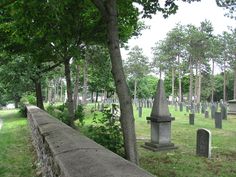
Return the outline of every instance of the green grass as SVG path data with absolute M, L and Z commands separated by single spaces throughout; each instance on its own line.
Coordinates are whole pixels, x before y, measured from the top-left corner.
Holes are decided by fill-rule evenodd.
M 23 118 L 19 115 L 18 110 L 0 110 L 0 117 L 3 121 L 3 126 L 0 132 L 0 177 L 35 177 L 36 172 L 34 164 L 35 158 L 35 153 L 33 149 L 32 145 L 30 141 L 30 134 L 26 118 Z
M 170 107 L 170 112 L 175 119 L 172 123 L 172 141 L 178 148 L 177 150 L 157 152 L 150 151 L 141 147 L 145 142 L 150 141 L 150 124 L 147 124 L 146 117 L 150 115 L 151 109 L 143 108 L 143 114 L 142 118 L 138 118 L 138 111 L 134 107 L 134 111 L 136 130 L 136 134 L 138 141 L 138 151 L 140 159 L 140 166 L 156 176 L 165 177 L 213 177 L 217 176 L 224 177 L 236 177 L 236 171 L 236 117 L 230 116 L 222 122 L 223 129 L 214 129 L 214 122 L 211 118 L 205 119 L 203 114 L 195 114 L 195 125 L 189 125 L 188 113 L 184 111 L 182 112 L 176 112 L 173 107 Z M 205 128 L 211 131 L 212 135 L 212 155 L 211 159 L 196 156 L 196 132 L 198 128 Z M 91 122 L 92 115 L 87 108 L 86 116 L 88 115 L 85 120 L 87 126 Z

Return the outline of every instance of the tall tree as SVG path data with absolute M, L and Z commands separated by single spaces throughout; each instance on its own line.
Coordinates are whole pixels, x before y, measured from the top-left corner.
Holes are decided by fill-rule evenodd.
M 149 59 L 145 56 L 144 55 L 142 49 L 137 46 L 134 46 L 128 54 L 128 56 L 125 62 L 124 67 L 127 74 L 128 78 L 132 78 L 130 79 L 134 80 L 134 101 L 136 104 L 137 93 L 137 89 L 139 80 L 143 77 L 149 73 L 148 60 Z

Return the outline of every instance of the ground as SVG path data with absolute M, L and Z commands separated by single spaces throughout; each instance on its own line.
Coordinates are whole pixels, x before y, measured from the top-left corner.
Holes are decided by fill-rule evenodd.
M 223 129 L 218 129 L 214 128 L 214 120 L 210 118 L 206 119 L 202 114 L 196 114 L 195 125 L 189 125 L 188 113 L 184 112 L 175 112 L 171 106 L 170 110 L 171 114 L 175 117 L 175 121 L 172 122 L 172 141 L 178 148 L 177 150 L 157 152 L 152 152 L 141 147 L 146 141 L 150 141 L 150 124 L 147 124 L 146 117 L 150 115 L 151 109 L 144 108 L 142 118 L 138 118 L 137 110 L 134 108 L 135 115 L 136 129 L 138 141 L 138 149 L 141 167 L 157 176 L 166 177 L 197 177 L 201 176 L 208 177 L 213 177 L 217 176 L 224 177 L 236 177 L 236 128 L 236 116 L 229 116 L 227 120 L 223 120 Z M 30 134 L 26 119 L 20 117 L 16 110 L 12 111 L 0 111 L 0 116 L 3 121 L 3 125 L 0 131 L 0 177 L 32 177 L 36 176 L 35 163 L 35 153 L 31 145 Z M 211 159 L 196 156 L 196 133 L 198 128 L 205 128 L 211 131 L 212 135 L 212 155 Z M 87 116 L 85 124 L 86 125 L 90 124 L 93 116 L 90 111 L 92 106 L 90 104 L 86 110 Z
M 195 125 L 189 125 L 188 113 L 185 111 L 182 112 L 174 111 L 174 107 L 170 107 L 171 114 L 175 117 L 175 121 L 172 122 L 172 141 L 178 148 L 177 150 L 157 152 L 152 152 L 141 147 L 145 142 L 150 141 L 150 124 L 147 124 L 146 117 L 150 115 L 151 109 L 147 108 L 143 108 L 143 114 L 142 118 L 138 118 L 138 112 L 136 108 L 134 108 L 134 112 L 136 127 L 136 133 L 138 141 L 138 150 L 140 158 L 140 166 L 155 175 L 163 177 L 197 177 L 202 176 L 206 177 L 210 176 L 215 177 L 215 176 L 236 177 L 236 168 L 235 170 L 236 162 L 236 116 L 229 116 L 227 120 L 223 120 L 223 129 L 218 129 L 214 128 L 214 120 L 210 118 L 206 119 L 203 114 L 195 114 Z M 212 135 L 212 155 L 211 159 L 196 156 L 196 133 L 199 128 L 205 128 L 211 131 Z M 92 115 L 89 115 L 89 109 L 86 114 L 90 116 L 86 120 L 86 125 L 91 123 L 91 119 Z
M 27 125 L 27 119 L 21 117 L 17 110 L 4 110 L 6 111 L 0 110 L 0 117 L 3 123 L 2 127 L 0 130 L 0 177 L 33 177 L 37 176 L 36 171 L 35 163 L 36 159 L 35 153 L 30 139 L 30 131 Z

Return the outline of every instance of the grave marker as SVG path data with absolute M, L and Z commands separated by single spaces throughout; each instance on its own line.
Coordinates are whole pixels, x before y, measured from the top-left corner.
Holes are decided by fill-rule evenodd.
M 189 123 L 190 125 L 194 125 L 195 114 L 189 114 Z
M 223 129 L 222 128 L 222 121 L 221 112 L 216 112 L 215 115 L 215 128 Z
M 209 158 L 211 157 L 211 132 L 209 130 L 205 129 L 198 129 L 197 132 L 196 154 L 199 156 L 201 156 Z

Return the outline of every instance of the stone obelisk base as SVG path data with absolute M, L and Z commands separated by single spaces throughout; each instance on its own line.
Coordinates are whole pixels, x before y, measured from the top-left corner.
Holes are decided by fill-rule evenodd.
M 143 145 L 141 146 L 149 150 L 155 151 L 159 151 L 172 150 L 177 149 L 176 145 L 175 147 L 173 143 L 167 144 L 157 144 L 149 142 L 147 142 Z

